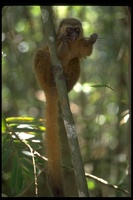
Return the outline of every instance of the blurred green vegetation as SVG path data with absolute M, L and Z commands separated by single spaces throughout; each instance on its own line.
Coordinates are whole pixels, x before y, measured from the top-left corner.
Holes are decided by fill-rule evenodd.
M 130 139 L 128 141 L 129 135 L 130 83 L 130 44 L 131 40 L 130 19 L 130 11 L 128 7 L 123 6 L 53 6 L 53 19 L 56 27 L 59 22 L 62 18 L 69 17 L 79 18 L 82 22 L 85 36 L 89 36 L 93 33 L 97 33 L 99 37 L 94 46 L 93 54 L 88 58 L 81 60 L 81 75 L 78 82 L 69 94 L 71 109 L 73 114 L 84 164 L 86 172 L 102 178 L 112 184 L 118 185 L 123 189 L 129 190 L 128 179 L 128 164 L 129 166 L 128 150 Z M 45 130 L 42 121 L 40 125 L 39 119 L 45 118 L 44 105 L 45 101 L 45 97 L 35 78 L 32 68 L 32 61 L 35 50 L 46 44 L 46 40 L 39 6 L 5 6 L 2 10 L 2 117 L 2 146 L 2 175 L 3 179 L 2 186 L 3 193 L 8 196 L 18 196 L 22 191 L 22 196 L 35 196 L 34 189 L 34 174 L 32 161 L 32 157 L 25 152 L 31 152 L 22 141 L 18 139 L 15 133 L 24 133 L 33 134 L 34 140 L 29 137 L 25 139 L 30 146 L 34 149 L 43 154 L 42 146 L 41 142 L 42 134 Z M 125 197 L 124 193 L 107 187 L 100 184 L 91 179 L 89 185 L 91 196 L 98 197 Z M 38 173 L 44 166 L 41 158 L 35 157 Z M 34 122 L 31 130 L 29 122 L 25 121 L 27 117 L 32 118 Z M 48 195 L 43 186 L 40 190 L 40 196 Z M 27 192 L 23 192 L 29 184 L 31 187 Z M 15 117 L 19 117 L 23 119 L 18 122 Z M 7 120 L 12 117 L 11 122 Z M 39 179 L 41 183 L 45 180 Z

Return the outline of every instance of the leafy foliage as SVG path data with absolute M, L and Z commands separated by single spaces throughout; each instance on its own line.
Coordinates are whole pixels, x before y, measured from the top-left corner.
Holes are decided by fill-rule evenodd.
M 43 155 L 41 158 L 41 155 L 37 152 L 42 152 L 43 147 L 41 143 L 42 138 L 42 134 L 39 134 L 44 132 L 44 127 L 43 120 L 41 119 L 37 121 L 38 120 L 28 117 L 13 117 L 9 118 L 6 118 L 6 123 L 7 129 L 3 132 L 2 139 L 3 139 L 2 144 L 3 144 L 2 149 L 2 158 L 3 178 L 3 180 L 6 175 L 7 176 L 7 180 L 9 184 L 10 190 L 9 190 L 7 195 L 15 196 L 19 196 L 20 193 L 26 189 L 28 185 L 26 183 L 28 178 L 30 180 L 29 183 L 34 185 L 34 174 L 32 157 L 34 156 L 37 163 L 38 164 L 35 163 L 36 167 L 38 171 L 37 170 L 38 175 L 44 167 L 45 163 L 44 162 Z M 32 148 L 33 152 L 30 152 Z M 10 163 L 11 165 L 8 164 Z

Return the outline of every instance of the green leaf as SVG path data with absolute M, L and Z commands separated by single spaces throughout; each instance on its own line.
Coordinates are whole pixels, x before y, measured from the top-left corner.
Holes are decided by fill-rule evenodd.
M 24 123 L 29 123 L 27 124 L 31 123 L 33 124 L 33 123 L 37 122 L 42 124 L 44 121 L 43 119 L 37 119 L 30 117 L 8 117 L 7 119 L 6 117 L 6 122 L 11 123 L 21 123 L 19 124 Z
M 5 132 L 5 133 L 2 134 L 2 167 L 4 167 L 4 166 L 12 155 L 13 150 L 11 140 L 11 136 Z
M 5 132 L 6 130 L 6 121 L 4 117 L 2 115 L 2 132 Z
M 29 169 L 28 170 L 32 169 L 33 172 L 33 164 L 31 160 L 31 156 L 28 160 L 28 158 L 24 158 L 23 156 L 22 162 L 25 168 Z
M 11 177 L 11 186 L 12 194 L 16 195 L 17 194 L 21 191 L 23 179 L 22 172 L 22 167 L 20 163 L 19 159 L 17 155 L 16 154 L 13 158 L 12 162 Z
M 95 188 L 95 182 L 93 180 L 89 180 L 87 181 L 87 185 L 89 189 L 90 190 L 94 190 Z
M 7 162 L 8 161 L 9 161 L 10 156 L 11 158 L 12 152 L 12 148 L 11 151 L 8 147 L 7 150 L 2 152 L 2 168 L 4 168 L 4 167 Z
M 27 159 L 29 158 L 24 158 L 24 156 L 22 160 L 24 172 L 26 173 L 26 176 L 30 177 L 32 179 L 34 174 L 33 165 L 32 160 L 31 162 L 31 158 Z
M 100 88 L 101 87 L 106 87 L 114 91 L 115 91 L 113 88 L 105 84 L 101 84 L 97 85 L 90 85 L 90 87 Z
M 8 117 L 10 118 L 6 118 L 6 122 L 8 125 L 8 126 L 12 128 L 12 131 L 17 132 L 27 132 L 31 134 L 31 133 L 36 132 L 34 133 L 39 133 L 39 134 L 45 131 L 47 129 L 44 126 L 44 120 L 42 119 L 37 119 L 29 117 Z

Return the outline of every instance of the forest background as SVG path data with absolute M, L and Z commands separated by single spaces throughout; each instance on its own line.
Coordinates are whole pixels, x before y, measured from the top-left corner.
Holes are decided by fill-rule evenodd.
M 131 57 L 130 46 L 131 38 L 130 15 L 130 9 L 125 6 L 52 6 L 53 10 L 55 28 L 59 24 L 60 20 L 67 17 L 73 17 L 81 20 L 83 27 L 85 36 L 89 36 L 93 33 L 97 33 L 99 38 L 94 46 L 93 54 L 88 58 L 81 60 L 81 74 L 78 82 L 69 94 L 70 103 L 71 109 L 74 119 L 84 165 L 85 172 L 92 174 L 109 182 L 110 184 L 118 186 L 124 190 L 130 191 L 130 185 L 128 177 L 130 158 L 130 89 L 130 61 Z M 32 148 L 42 153 L 42 134 L 45 130 L 41 121 L 45 116 L 44 109 L 45 97 L 35 78 L 32 67 L 33 65 L 33 56 L 36 49 L 44 46 L 46 42 L 40 8 L 39 6 L 5 6 L 2 10 L 2 121 L 2 181 L 2 191 L 4 195 L 11 196 L 34 196 L 34 173 L 31 153 L 24 143 L 16 138 L 15 132 L 19 132 Z M 89 179 L 88 186 L 92 196 L 97 197 L 122 197 L 127 195 L 126 193 L 106 186 L 93 179 Z M 43 162 L 38 158 L 36 158 L 37 169 L 39 170 Z M 34 120 L 34 126 L 38 130 L 31 134 L 29 131 Z M 40 196 L 48 195 L 46 191 L 40 187 Z M 11 136 L 8 128 L 12 128 L 13 131 Z M 30 188 L 26 189 L 30 184 Z

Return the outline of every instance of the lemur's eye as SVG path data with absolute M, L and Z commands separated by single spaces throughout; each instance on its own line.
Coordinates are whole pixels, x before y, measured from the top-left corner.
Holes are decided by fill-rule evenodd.
M 78 27 L 76 27 L 75 30 L 75 32 L 79 33 L 80 32 L 80 28 Z
M 68 27 L 67 26 L 66 31 L 69 33 L 73 32 L 73 27 Z

